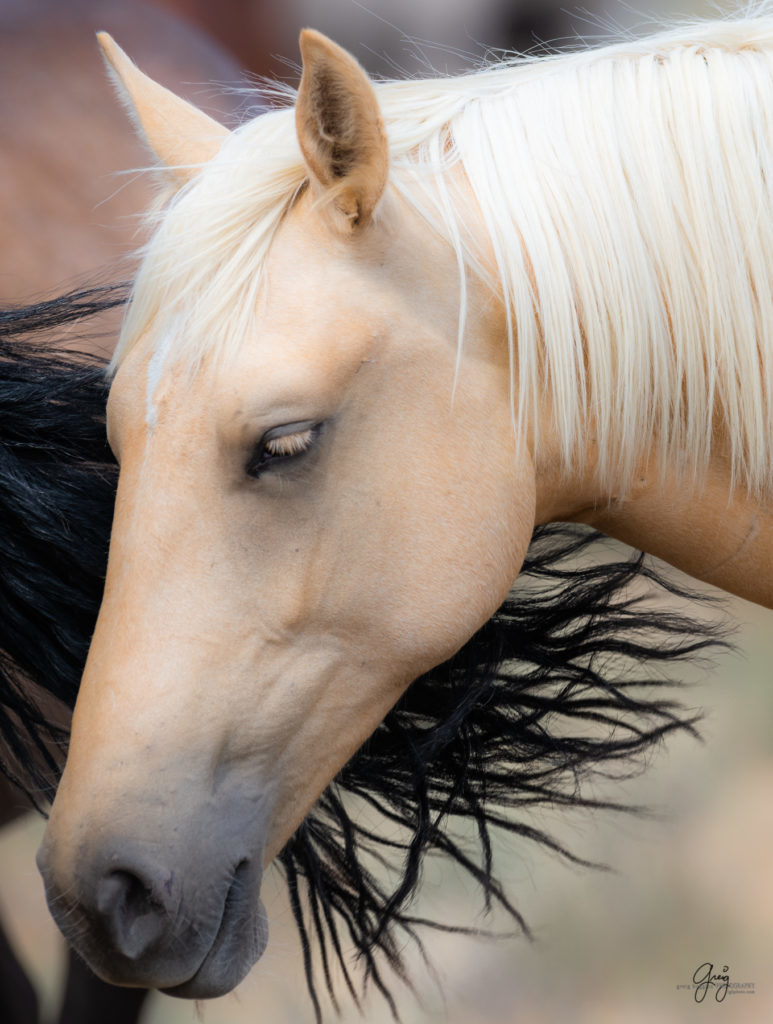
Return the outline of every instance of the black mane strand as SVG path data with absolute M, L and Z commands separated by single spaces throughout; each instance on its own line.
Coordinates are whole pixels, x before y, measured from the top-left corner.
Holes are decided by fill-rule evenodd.
M 79 291 L 30 306 L 0 311 L 0 634 L 0 769 L 14 781 L 21 782 L 36 805 L 52 796 L 60 773 L 69 720 L 102 594 L 117 474 L 105 435 L 106 384 L 103 361 L 61 348 L 52 332 L 124 303 L 127 294 L 123 285 Z
M 672 609 L 681 601 L 698 599 L 655 571 L 643 555 L 592 562 L 606 539 L 583 528 L 552 526 L 536 530 L 520 579 L 499 611 L 452 659 L 416 680 L 368 741 L 339 774 L 281 854 L 304 951 L 307 979 L 319 1019 L 320 1005 L 314 982 L 315 953 L 334 1005 L 329 960 L 335 956 L 351 993 L 358 997 L 344 945 L 352 946 L 364 970 L 364 987 L 371 981 L 398 1014 L 383 972 L 385 965 L 407 984 L 403 950 L 408 939 L 422 946 L 418 926 L 463 932 L 472 930 L 415 918 L 410 912 L 425 858 L 436 853 L 451 859 L 479 885 L 486 910 L 497 904 L 527 936 L 527 924 L 496 877 L 492 851 L 492 830 L 501 830 L 535 842 L 576 863 L 586 863 L 544 831 L 518 819 L 517 811 L 537 807 L 637 809 L 588 796 L 589 783 L 600 776 L 622 778 L 635 774 L 648 752 L 675 729 L 695 733 L 696 717 L 683 712 L 668 692 L 676 684 L 664 675 L 665 666 L 697 658 L 724 642 L 718 626 Z M 347 811 L 346 795 L 353 795 L 376 811 L 388 827 L 377 830 L 360 825 Z M 453 819 L 472 822 L 478 851 L 453 836 Z M 390 888 L 371 865 L 402 863 L 400 880 Z
M 522 575 L 502 608 L 452 659 L 416 680 L 364 746 L 340 772 L 280 855 L 303 951 L 309 989 L 318 1019 L 322 1008 L 314 979 L 319 975 L 337 1008 L 333 968 L 337 961 L 351 996 L 360 1003 L 350 952 L 397 1015 L 387 969 L 410 985 L 402 956 L 407 939 L 421 945 L 421 928 L 450 928 L 410 914 L 426 857 L 441 853 L 478 883 L 486 907 L 500 906 L 523 933 L 529 928 L 495 874 L 492 838 L 496 829 L 530 840 L 574 862 L 585 862 L 546 832 L 518 816 L 537 807 L 629 809 L 622 803 L 594 798 L 590 784 L 598 776 L 622 778 L 633 774 L 663 737 L 676 730 L 695 731 L 695 719 L 674 702 L 667 670 L 724 642 L 716 628 L 678 608 L 695 598 L 658 574 L 642 556 L 610 558 L 598 535 L 580 528 L 550 527 L 536 531 Z M 104 411 L 107 390 L 101 363 L 32 338 L 124 302 L 123 287 L 82 292 L 24 309 L 0 312 L 0 765 L 37 803 L 51 796 L 63 764 L 68 720 L 55 707 L 72 708 L 102 593 L 117 472 L 105 440 Z M 368 826 L 352 807 L 363 803 L 380 817 L 385 827 Z M 471 822 L 476 843 L 455 839 L 453 821 Z M 393 884 L 378 865 L 400 868 Z

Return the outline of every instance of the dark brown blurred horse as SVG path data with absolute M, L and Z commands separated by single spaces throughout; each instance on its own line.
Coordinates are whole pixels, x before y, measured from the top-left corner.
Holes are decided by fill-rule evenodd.
M 94 39 L 96 29 L 113 30 L 149 71 L 170 83 L 218 117 L 232 121 L 236 102 L 207 83 L 238 83 L 238 66 L 217 45 L 179 17 L 137 0 L 69 0 L 65 5 L 52 0 L 5 0 L 0 11 L 0 139 L 0 298 L 5 302 L 60 290 L 85 275 L 111 280 L 127 276 L 126 256 L 140 241 L 138 214 L 147 208 L 150 184 L 147 175 L 126 173 L 126 168 L 145 168 L 152 159 L 135 139 L 128 138 L 113 96 L 105 84 L 105 70 Z

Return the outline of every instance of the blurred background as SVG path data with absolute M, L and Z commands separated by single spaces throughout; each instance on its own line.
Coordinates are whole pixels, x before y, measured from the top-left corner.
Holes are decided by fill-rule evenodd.
M 608 1024 L 721 1019 L 738 1023 L 773 1021 L 773 614 L 739 601 L 727 601 L 728 615 L 738 623 L 737 652 L 717 659 L 713 670 L 691 670 L 685 702 L 704 711 L 703 743 L 673 737 L 641 777 L 615 789 L 612 795 L 657 811 L 649 819 L 546 812 L 538 819 L 581 856 L 610 864 L 614 873 L 574 869 L 517 841 L 503 842 L 497 852 L 500 874 L 535 932 L 533 944 L 520 937 L 491 941 L 427 936 L 437 979 L 414 957 L 419 1001 L 406 991 L 399 1004 L 405 1024 Z M 649 29 L 659 17 L 713 14 L 716 6 L 696 0 L 659 0 L 631 5 L 607 0 L 586 0 L 580 11 L 564 0 L 224 0 L 124 0 L 0 0 L 0 299 L 9 302 L 62 290 L 78 281 L 113 280 L 131 274 L 130 252 L 141 238 L 137 217 L 149 199 L 145 177 L 127 172 L 146 163 L 107 84 L 91 33 L 106 27 L 148 73 L 233 125 L 245 102 L 226 88 L 263 74 L 295 81 L 298 30 L 309 24 L 345 44 L 374 75 L 452 73 L 499 51 Z M 300 949 L 279 877 L 268 877 L 265 893 L 273 932 L 267 955 L 234 995 L 197 1006 L 154 995 L 144 1011 L 143 1024 L 291 1024 L 314 1019 L 304 988 Z M 45 907 L 33 856 L 43 824 L 28 814 L 0 832 L 0 910 L 26 967 L 52 1014 L 64 969 L 64 951 Z M 485 928 L 474 892 L 440 863 L 428 872 L 418 913 Z M 732 982 L 752 984 L 755 992 L 697 1006 L 684 988 L 697 966 L 707 961 L 729 968 Z M 375 1024 L 391 1019 L 387 1008 L 372 995 L 364 1017 Z M 96 347 L 111 348 L 115 324 L 107 324 Z M 345 1007 L 343 1021 L 360 1019 Z

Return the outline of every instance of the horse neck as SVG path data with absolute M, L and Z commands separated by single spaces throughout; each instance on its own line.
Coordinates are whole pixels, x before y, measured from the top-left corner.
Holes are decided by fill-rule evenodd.
M 557 457 L 540 457 L 535 460 L 537 501 L 536 522 L 566 521 L 584 523 L 608 535 L 658 557 L 690 575 L 750 601 L 773 608 L 773 576 L 760 568 L 773 565 L 773 502 L 769 496 L 757 496 L 735 478 L 729 446 L 720 439 L 714 443 L 700 476 L 688 476 L 673 464 L 660 461 L 658 445 L 643 445 L 634 480 L 622 490 L 604 488 L 594 470 L 594 443 L 588 445 L 582 471 L 567 474 Z
M 754 497 L 744 487 L 731 489 L 731 462 L 725 455 L 715 454 L 703 479 L 693 484 L 673 473 L 663 474 L 660 467 L 647 464 L 640 479 L 625 499 L 588 506 L 567 517 L 591 525 L 607 534 L 659 557 L 694 577 L 751 601 L 773 608 L 773 576 L 763 568 L 773 564 L 773 507 L 770 502 Z

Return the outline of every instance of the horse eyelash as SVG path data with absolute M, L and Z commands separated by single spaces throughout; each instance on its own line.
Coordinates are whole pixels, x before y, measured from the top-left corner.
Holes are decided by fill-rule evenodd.
M 262 438 L 257 447 L 253 458 L 247 467 L 247 474 L 256 479 L 270 468 L 273 461 L 288 461 L 303 456 L 312 448 L 321 431 L 321 424 L 317 423 L 291 425 L 271 431 Z
M 317 427 L 309 427 L 304 430 L 268 439 L 263 446 L 263 453 L 277 457 L 289 457 L 301 454 L 309 450 L 315 440 Z

